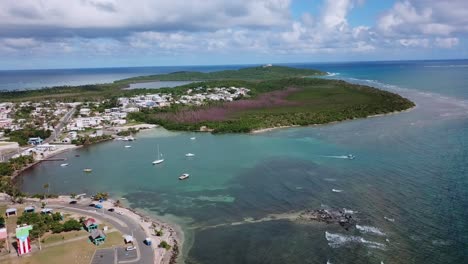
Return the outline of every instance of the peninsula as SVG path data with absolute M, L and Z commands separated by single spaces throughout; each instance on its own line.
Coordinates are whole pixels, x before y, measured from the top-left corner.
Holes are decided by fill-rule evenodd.
M 1 100 L 15 102 L 50 100 L 63 103 L 87 102 L 84 107 L 97 109 L 101 112 L 114 110 L 123 112 L 119 119 L 160 125 L 170 130 L 205 131 L 216 133 L 244 133 L 264 129 L 289 126 L 303 126 L 341 121 L 406 110 L 414 106 L 413 102 L 396 94 L 367 86 L 351 84 L 344 81 L 316 78 L 327 74 L 317 70 L 303 69 L 281 66 L 264 65 L 256 67 L 205 73 L 199 72 L 180 72 L 136 77 L 116 81 L 112 83 L 77 86 L 65 86 L 33 90 L 1 92 Z M 192 83 L 172 88 L 150 89 L 126 89 L 133 83 L 156 81 L 194 81 Z M 92 122 L 98 126 L 100 122 Z

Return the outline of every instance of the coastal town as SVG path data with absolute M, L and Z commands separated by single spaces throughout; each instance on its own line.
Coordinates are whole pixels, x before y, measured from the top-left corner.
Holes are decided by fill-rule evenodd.
M 242 87 L 217 87 L 211 88 L 197 87 L 176 95 L 169 92 L 150 93 L 91 102 L 63 102 L 56 100 L 16 102 L 0 102 L 0 174 L 2 181 L 1 187 L 3 195 L 0 200 L 0 211 L 3 215 L 0 219 L 0 260 L 9 260 L 13 263 L 21 263 L 24 256 L 32 255 L 40 258 L 55 247 L 73 246 L 80 247 L 85 240 L 90 243 L 82 247 L 87 250 L 81 254 L 86 257 L 75 263 L 94 263 L 92 259 L 105 258 L 98 263 L 115 263 L 122 261 L 129 263 L 174 263 L 178 255 L 179 242 L 177 232 L 171 227 L 160 221 L 156 221 L 129 209 L 124 208 L 120 202 L 111 200 L 109 196 L 97 199 L 95 195 L 74 195 L 57 197 L 53 195 L 34 196 L 25 196 L 14 189 L 10 182 L 25 169 L 43 161 L 54 160 L 55 155 L 80 146 L 108 140 L 134 140 L 133 134 L 142 129 L 154 127 L 154 125 L 136 123 L 129 119 L 129 114 L 147 109 L 162 109 L 175 106 L 200 106 L 213 102 L 229 102 L 248 96 L 250 90 Z M 41 218 L 51 223 L 44 227 L 33 221 Z M 71 253 L 64 249 L 65 255 L 69 258 Z M 134 230 L 129 230 L 128 226 L 135 226 Z
M 149 93 L 127 97 L 122 97 L 93 102 L 61 102 L 53 100 L 38 102 L 23 102 L 19 103 L 7 102 L 0 103 L 0 162 L 5 162 L 10 159 L 25 155 L 31 155 L 37 160 L 45 159 L 60 152 L 76 146 L 117 138 L 121 135 L 129 136 L 128 129 L 138 129 L 152 126 L 141 126 L 128 120 L 129 113 L 138 112 L 146 108 L 167 108 L 175 105 L 188 106 L 200 106 L 210 102 L 223 101 L 227 102 L 237 100 L 247 96 L 250 90 L 242 87 L 216 87 L 212 88 L 198 87 L 186 90 L 184 94 L 176 96 L 168 92 L 164 93 Z

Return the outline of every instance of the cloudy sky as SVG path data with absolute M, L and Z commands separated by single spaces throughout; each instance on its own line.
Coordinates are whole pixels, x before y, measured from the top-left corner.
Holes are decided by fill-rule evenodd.
M 258 63 L 417 59 L 468 58 L 468 0 L 462 0 L 223 0 L 4 0 L 0 0 L 0 69 L 57 68 L 176 65 L 241 64 Z

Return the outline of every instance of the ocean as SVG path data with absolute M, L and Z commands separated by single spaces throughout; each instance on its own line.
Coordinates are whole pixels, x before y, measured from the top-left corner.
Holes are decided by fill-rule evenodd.
M 128 204 L 182 226 L 185 236 L 183 259 L 187 263 L 388 263 L 468 263 L 468 93 L 468 60 L 448 61 L 373 62 L 296 64 L 290 66 L 314 68 L 329 72 L 328 78 L 336 78 L 369 85 L 401 94 L 415 102 L 417 107 L 407 112 L 325 125 L 274 130 L 267 133 L 215 135 L 202 133 L 171 132 L 160 128 L 139 133 L 131 148 L 124 148 L 124 142 L 108 142 L 62 154 L 71 166 L 59 167 L 60 162 L 45 162 L 25 172 L 17 181 L 24 192 L 41 193 L 43 184 L 49 183 L 52 193 L 90 193 L 106 191 L 116 198 L 125 198 Z M 334 224 L 294 222 L 282 217 L 305 209 L 339 208 L 351 211 L 359 223 L 348 231 Z M 152 166 L 158 144 L 166 161 L 158 166 Z M 181 182 L 176 177 L 185 172 L 190 173 L 190 179 Z M 89 167 L 94 170 L 86 175 L 82 170 Z M 192 159 L 184 156 L 189 152 L 196 154 Z M 342 157 L 349 154 L 356 156 L 353 160 Z

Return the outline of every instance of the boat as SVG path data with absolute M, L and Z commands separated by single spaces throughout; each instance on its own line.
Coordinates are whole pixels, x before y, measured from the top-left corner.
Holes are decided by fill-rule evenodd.
M 64 163 L 59 165 L 62 167 L 65 167 L 69 165 L 68 163 Z
M 125 148 L 131 148 L 133 146 L 129 145 L 126 145 Z
M 191 137 L 190 140 L 195 140 L 197 138 L 195 137 Z
M 88 168 L 85 168 L 83 171 L 87 173 L 93 172 L 92 171 L 92 169 Z
M 353 160 L 351 159 L 355 159 L 355 156 L 351 154 L 349 154 L 348 153 L 347 158 Z
M 80 157 L 80 155 L 78 154 L 76 154 L 75 157 Z
M 193 157 L 196 155 L 192 153 L 188 153 L 184 155 L 187 157 Z
M 127 141 L 134 141 L 135 139 L 135 138 L 131 136 L 124 137 L 124 140 Z
M 180 180 L 184 180 L 188 178 L 189 178 L 189 174 L 185 173 L 178 177 L 179 179 Z
M 162 157 L 162 154 L 160 154 L 159 147 L 159 145 L 157 145 L 157 153 L 158 151 L 157 159 L 152 162 L 153 165 L 159 164 L 165 161 L 164 160 Z

